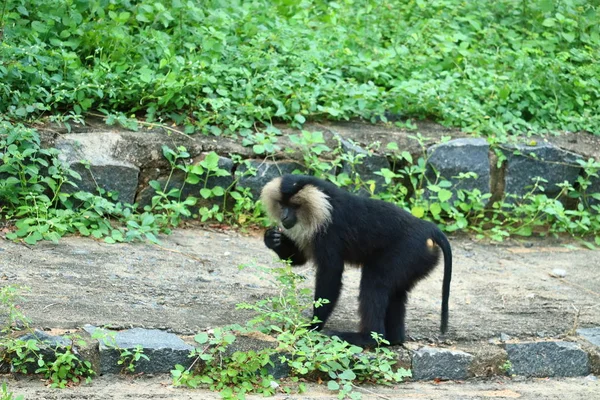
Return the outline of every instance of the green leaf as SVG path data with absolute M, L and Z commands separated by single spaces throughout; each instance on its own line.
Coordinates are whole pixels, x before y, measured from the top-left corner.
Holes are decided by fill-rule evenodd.
M 407 151 L 403 151 L 401 154 L 403 159 L 404 159 L 409 162 L 408 163 L 412 164 L 413 163 L 413 159 L 411 154 Z
M 218 168 L 219 156 L 218 154 L 214 152 L 210 152 L 205 158 L 202 163 L 205 167 L 206 168 L 212 171 Z
M 34 232 L 30 235 L 24 238 L 24 241 L 28 244 L 33 245 L 37 243 L 39 241 L 43 239 L 43 238 L 42 234 L 36 231 L 37 232 Z
M 563 32 L 562 35 L 565 40 L 570 43 L 574 41 L 575 39 L 575 34 L 566 32 Z
M 31 24 L 32 29 L 37 32 L 41 33 L 45 33 L 49 31 L 49 29 L 47 25 L 41 22 L 37 21 L 33 21 Z
M 332 380 L 328 382 L 327 386 L 329 390 L 335 391 L 340 389 L 340 388 L 339 384 L 335 381 Z
M 344 372 L 338 375 L 340 379 L 351 381 L 354 381 L 352 380 L 356 379 L 356 375 L 352 370 L 348 369 L 344 371 L 342 371 Z
M 437 193 L 439 201 L 441 202 L 445 202 L 448 200 L 452 197 L 452 192 L 446 189 L 440 189 L 438 193 Z
M 257 154 L 263 154 L 265 151 L 265 147 L 262 145 L 254 145 L 253 147 L 253 151 Z
M 204 344 L 208 342 L 209 338 L 208 334 L 203 332 L 202 333 L 198 333 L 198 334 L 194 336 L 194 340 L 200 344 Z
M 555 25 L 556 21 L 554 18 L 546 18 L 542 23 L 543 26 L 548 27 L 553 27 Z
M 200 195 L 205 199 L 207 199 L 211 197 L 212 196 L 212 192 L 211 189 L 206 188 L 202 188 L 200 191 Z
M 200 178 L 198 175 L 194 174 L 188 174 L 185 181 L 187 183 L 194 185 L 198 184 L 200 182 Z
M 423 217 L 425 213 L 425 209 L 423 207 L 419 206 L 413 206 L 411 210 L 412 215 L 418 218 L 422 218 Z
M 306 120 L 306 119 L 303 115 L 299 114 L 297 114 L 294 116 L 294 120 L 299 123 L 302 124 L 304 124 Z
M 530 226 L 522 226 L 515 231 L 514 234 L 522 236 L 531 236 L 532 234 L 532 227 Z

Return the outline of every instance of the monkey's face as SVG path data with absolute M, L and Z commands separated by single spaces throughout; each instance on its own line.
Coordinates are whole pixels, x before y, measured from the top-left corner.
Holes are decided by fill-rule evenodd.
M 313 237 L 319 230 L 324 228 L 331 221 L 331 205 L 326 194 L 313 185 L 303 183 L 298 176 L 289 175 L 282 178 L 275 178 L 264 187 L 261 194 L 261 199 L 270 218 L 278 222 L 288 233 L 302 241 Z
M 298 221 L 297 211 L 300 207 L 298 205 L 290 204 L 286 204 L 280 203 L 281 212 L 280 213 L 280 219 L 281 223 L 285 229 L 290 229 L 294 227 Z

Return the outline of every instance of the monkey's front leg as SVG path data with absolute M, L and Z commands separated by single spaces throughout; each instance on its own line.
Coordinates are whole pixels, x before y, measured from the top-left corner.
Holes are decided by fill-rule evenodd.
M 316 259 L 317 266 L 314 298 L 316 302 L 320 299 L 327 299 L 329 302 L 318 307 L 313 307 L 313 317 L 315 317 L 321 322 L 313 323 L 311 328 L 320 331 L 326 323 L 337 303 L 342 287 L 342 277 L 344 266 L 343 260 L 329 257 L 324 257 L 320 260 L 318 253 Z

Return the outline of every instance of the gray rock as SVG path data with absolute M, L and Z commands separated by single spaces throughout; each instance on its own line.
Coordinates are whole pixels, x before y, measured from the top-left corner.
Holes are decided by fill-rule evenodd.
M 382 176 L 374 174 L 384 168 L 390 168 L 390 164 L 385 156 L 376 154 L 371 154 L 366 150 L 354 144 L 347 140 L 340 137 L 340 141 L 343 152 L 347 154 L 360 157 L 359 163 L 353 166 L 353 163 L 346 160 L 342 160 L 342 172 L 346 173 L 352 178 L 354 172 L 358 174 L 363 182 L 371 180 L 375 181 L 375 187 L 374 191 L 376 194 L 385 190 L 385 180 Z M 364 195 L 369 195 L 368 191 L 365 189 L 360 189 L 359 194 Z
M 199 201 L 196 205 L 196 209 L 205 206 L 210 206 L 214 204 L 222 205 L 223 201 L 223 196 L 218 196 L 207 199 L 201 198 L 200 191 L 204 186 L 204 181 L 194 184 L 185 183 L 185 176 L 183 171 L 178 170 L 173 173 L 169 180 L 168 174 L 157 179 L 163 189 L 168 179 L 168 183 L 165 193 L 174 188 L 180 189 L 183 188 L 181 192 L 181 202 L 190 196 L 196 197 Z M 209 177 L 206 187 L 211 189 L 217 186 L 227 189 L 231 186 L 234 180 L 232 173 L 234 164 L 231 159 L 224 157 L 219 157 L 218 167 L 227 171 L 230 175 L 221 177 L 213 176 Z M 148 186 L 141 190 L 138 196 L 137 201 L 140 207 L 143 207 L 150 204 L 155 193 L 154 189 Z
M 596 327 L 592 328 L 583 328 L 577 329 L 577 333 L 589 342 L 594 345 L 600 348 L 600 327 Z
M 60 150 L 59 159 L 65 164 L 81 175 L 81 180 L 71 178 L 78 188 L 68 185 L 63 185 L 62 190 L 67 193 L 71 193 L 81 190 L 97 194 L 97 186 L 108 191 L 118 192 L 118 200 L 125 203 L 133 203 L 138 183 L 138 179 L 140 171 L 138 167 L 126 161 L 113 157 L 120 136 L 108 133 L 93 133 L 91 134 L 75 134 L 63 135 L 56 140 L 55 147 Z M 89 162 L 89 169 L 84 166 Z
M 427 150 L 428 156 L 426 175 L 430 181 L 435 181 L 436 177 L 434 170 L 440 174 L 440 177 L 450 181 L 453 185 L 452 190 L 455 194 L 458 189 L 471 190 L 477 189 L 483 194 L 490 193 L 490 175 L 489 144 L 485 139 L 479 138 L 464 138 L 447 141 L 448 142 L 432 146 Z M 477 178 L 460 179 L 454 178 L 461 173 L 467 173 L 472 172 L 477 173 Z
M 576 154 L 566 151 L 547 143 L 542 143 L 534 146 L 520 145 L 505 146 L 502 150 L 507 158 L 507 165 L 505 175 L 505 193 L 521 196 L 529 192 L 531 187 L 534 183 L 534 178 L 542 177 L 549 182 L 542 184 L 548 196 L 555 196 L 562 190 L 556 185 L 565 181 L 572 183 L 576 180 L 580 172 L 580 168 L 577 163 L 577 159 L 582 157 Z M 521 154 L 514 154 L 515 150 Z
M 119 364 L 120 354 L 114 344 L 121 349 L 133 350 L 138 344 L 142 347 L 144 355 L 148 356 L 149 360 L 141 359 L 136 363 L 135 373 L 165 373 L 170 371 L 177 363 L 187 367 L 194 361 L 189 355 L 193 347 L 187 344 L 180 338 L 174 334 L 159 330 L 135 328 L 117 332 L 112 341 L 111 335 L 99 340 L 100 362 L 100 373 L 120 373 L 125 367 Z M 107 331 L 96 327 L 87 325 L 83 328 L 92 335 L 96 330 Z
M 414 353 L 412 361 L 412 374 L 414 380 L 430 380 L 434 379 L 457 380 L 465 379 L 469 377 L 469 368 L 474 356 L 462 351 L 423 347 Z
M 238 183 L 239 186 L 249 188 L 254 199 L 257 200 L 264 185 L 274 178 L 281 176 L 285 174 L 290 174 L 296 170 L 303 172 L 305 172 L 304 166 L 295 162 L 274 162 L 250 160 L 248 162 L 250 169 L 246 164 L 242 164 L 237 168 L 236 175 L 240 176 Z M 256 171 L 254 175 L 249 171 L 256 169 Z
M 528 342 L 505 345 L 509 360 L 512 365 L 513 374 L 537 377 L 563 377 L 584 376 L 589 373 L 590 367 L 587 353 L 574 343 L 561 341 L 553 341 L 551 342 Z

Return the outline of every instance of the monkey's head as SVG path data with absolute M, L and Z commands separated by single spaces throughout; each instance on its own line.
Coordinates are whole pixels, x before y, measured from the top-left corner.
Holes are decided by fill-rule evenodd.
M 326 227 L 331 220 L 331 204 L 328 196 L 313 183 L 314 181 L 311 177 L 299 175 L 285 175 L 270 181 L 262 190 L 261 200 L 269 217 L 276 222 L 298 242 L 304 242 L 311 239 L 318 231 Z

